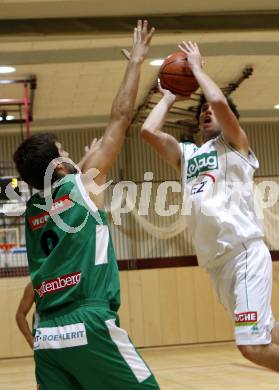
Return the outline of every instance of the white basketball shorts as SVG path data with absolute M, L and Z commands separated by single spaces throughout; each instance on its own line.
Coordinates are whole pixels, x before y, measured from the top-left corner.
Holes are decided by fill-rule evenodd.
M 235 336 L 237 345 L 258 345 L 269 344 L 271 341 L 271 331 L 275 323 L 272 313 L 271 305 L 272 283 L 272 263 L 270 253 L 264 242 L 260 239 L 254 239 L 249 241 L 218 259 L 215 265 L 207 269 L 220 301 L 230 313 L 235 325 Z

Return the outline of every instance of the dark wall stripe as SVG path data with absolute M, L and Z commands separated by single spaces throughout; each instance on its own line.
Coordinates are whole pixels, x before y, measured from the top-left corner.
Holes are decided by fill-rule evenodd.
M 138 270 L 145 269 L 153 269 L 166 268 L 189 267 L 198 266 L 198 264 L 196 256 L 185 256 L 181 257 L 177 257 L 155 258 L 139 259 L 125 260 L 118 260 L 118 266 L 120 271 Z M 270 251 L 272 259 L 272 261 L 279 261 L 279 251 Z
M 173 268 L 184 267 L 189 267 L 198 266 L 197 260 L 196 256 L 185 256 L 181 257 L 177 257 L 155 258 L 137 259 L 125 260 L 118 260 L 118 267 L 120 271 L 127 271 L 149 269 Z M 15 277 L 28 276 L 28 266 L 23 266 L 21 267 L 10 267 L 0 268 L 0 277 Z M 279 261 L 279 251 L 270 251 L 272 259 L 272 261 Z
M 158 30 L 167 32 L 171 31 L 174 32 L 184 30 L 201 31 L 232 30 L 278 29 L 279 25 L 279 14 L 278 10 L 270 10 L 265 12 L 261 11 L 245 12 L 211 13 L 190 13 L 182 15 L 170 15 L 156 16 L 144 15 L 120 17 L 54 18 L 36 19 L 19 19 L 1 20 L 0 29 L 0 34 L 9 36 L 27 34 L 27 35 L 42 34 L 46 35 L 61 34 L 82 34 L 111 32 L 116 33 L 131 32 L 138 18 L 147 18 L 152 26 L 153 24 Z

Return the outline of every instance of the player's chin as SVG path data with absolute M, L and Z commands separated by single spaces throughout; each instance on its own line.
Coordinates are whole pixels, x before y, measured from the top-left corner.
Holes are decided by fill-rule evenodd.
M 215 137 L 219 135 L 220 133 L 220 131 L 216 129 L 217 128 L 211 125 L 213 124 L 204 124 L 201 129 L 201 130 L 203 134 L 207 139 Z
M 202 132 L 207 134 L 212 133 L 215 131 L 214 128 L 211 123 L 204 123 L 201 127 Z

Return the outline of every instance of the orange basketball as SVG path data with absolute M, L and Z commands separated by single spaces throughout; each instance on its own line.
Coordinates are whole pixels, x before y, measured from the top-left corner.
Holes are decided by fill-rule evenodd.
M 199 85 L 196 80 L 190 68 L 189 68 L 186 54 L 181 51 L 172 54 L 167 57 L 161 67 L 159 73 L 159 77 L 162 89 L 169 89 L 172 93 L 181 95 L 187 97 L 189 96 L 199 88 Z

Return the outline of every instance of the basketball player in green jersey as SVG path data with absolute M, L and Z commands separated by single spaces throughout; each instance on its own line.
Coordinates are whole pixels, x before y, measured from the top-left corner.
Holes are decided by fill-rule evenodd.
M 32 325 L 33 331 L 30 328 L 29 324 L 27 320 L 27 316 L 34 304 L 35 300 L 35 294 L 33 288 L 31 280 L 25 287 L 16 312 L 16 321 L 19 329 L 23 335 L 29 345 L 33 349 L 33 345 L 34 341 L 33 332 L 35 330 L 38 324 L 38 318 L 36 308 L 33 315 Z M 90 155 L 90 154 L 94 153 L 96 149 L 99 145 L 98 144 L 102 141 L 94 138 L 90 146 L 85 146 L 85 153 L 82 159 L 78 164 L 78 166 L 82 172 L 84 168 L 84 164 Z
M 23 142 L 15 152 L 14 159 L 21 178 L 40 191 L 31 197 L 27 205 L 26 216 L 26 242 L 30 275 L 35 293 L 36 306 L 40 318 L 34 338 L 34 349 L 37 385 L 39 390 L 109 390 L 160 389 L 149 368 L 141 358 L 130 341 L 126 332 L 120 328 L 117 312 L 120 304 L 120 291 L 118 269 L 108 224 L 108 216 L 104 209 L 104 193 L 96 190 L 104 185 L 108 173 L 119 153 L 125 137 L 125 133 L 130 123 L 139 81 L 141 65 L 146 57 L 154 29 L 148 30 L 147 21 L 139 21 L 134 31 L 132 53 L 120 88 L 112 105 L 110 122 L 102 138 L 83 160 L 83 170 L 89 173 L 81 176 L 75 167 L 65 160 L 67 154 L 52 134 L 35 135 Z M 53 172 L 50 188 L 44 188 L 44 182 L 48 178 L 49 167 Z M 93 181 L 91 169 L 95 168 L 98 172 Z
M 234 105 L 227 100 L 220 89 L 202 68 L 202 60 L 197 44 L 190 42 L 183 42 L 179 47 L 187 56 L 188 63 L 203 92 L 206 101 L 199 108 L 199 122 L 203 143 L 200 147 L 191 142 L 179 144 L 175 138 L 161 131 L 168 111 L 175 101 L 182 98 L 166 90 L 161 90 L 163 97 L 149 115 L 142 127 L 142 136 L 161 156 L 167 162 L 182 173 L 185 212 L 195 245 L 199 264 L 206 269 L 221 302 L 226 308 L 234 322 L 236 343 L 244 357 L 255 363 L 279 372 L 278 324 L 274 320 L 271 307 L 272 273 L 271 256 L 263 240 L 264 235 L 262 224 L 256 212 L 253 189 L 253 175 L 259 165 L 256 157 L 249 146 L 247 137 L 238 120 L 238 114 Z

